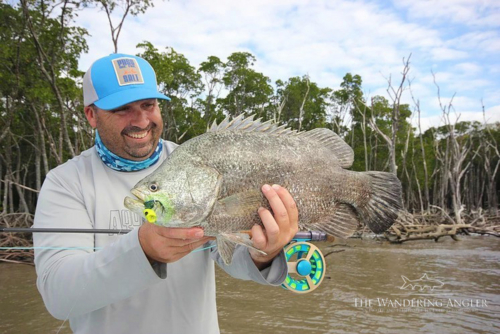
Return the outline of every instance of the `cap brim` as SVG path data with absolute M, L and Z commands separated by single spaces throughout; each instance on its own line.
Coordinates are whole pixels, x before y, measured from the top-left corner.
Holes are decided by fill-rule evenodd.
M 105 110 L 112 110 L 129 103 L 145 99 L 150 99 L 154 98 L 158 99 L 162 99 L 170 101 L 170 98 L 158 92 L 153 92 L 149 89 L 133 88 L 135 89 L 130 89 L 124 90 L 117 92 L 99 100 L 94 103 L 98 108 Z

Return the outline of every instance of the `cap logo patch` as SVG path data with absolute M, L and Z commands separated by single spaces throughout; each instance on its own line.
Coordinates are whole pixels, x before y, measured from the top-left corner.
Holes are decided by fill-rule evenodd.
M 144 82 L 141 70 L 138 64 L 136 59 L 132 58 L 117 58 L 112 60 L 112 61 L 119 85 L 121 86 L 133 84 L 144 84 Z

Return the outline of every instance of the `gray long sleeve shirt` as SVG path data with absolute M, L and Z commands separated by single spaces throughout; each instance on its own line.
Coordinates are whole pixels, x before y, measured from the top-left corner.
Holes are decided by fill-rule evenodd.
M 55 318 L 69 321 L 74 333 L 201 333 L 206 334 L 219 332 L 215 294 L 214 261 L 233 277 L 250 280 L 263 284 L 280 285 L 286 277 L 287 267 L 283 252 L 274 260 L 271 266 L 261 272 L 256 268 L 245 247 L 237 247 L 231 266 L 225 266 L 215 248 L 193 252 L 175 263 L 150 265 L 140 245 L 138 238 L 138 227 L 143 223 L 142 218 L 126 209 L 122 202 L 136 183 L 157 168 L 175 147 L 174 143 L 163 141 L 164 149 L 160 161 L 150 168 L 135 172 L 119 172 L 106 167 L 92 148 L 53 170 L 46 177 L 39 198 L 35 215 L 35 227 L 118 229 L 134 229 L 126 235 L 34 233 L 34 238 L 35 252 L 35 261 L 38 278 L 37 285 L 48 310 Z

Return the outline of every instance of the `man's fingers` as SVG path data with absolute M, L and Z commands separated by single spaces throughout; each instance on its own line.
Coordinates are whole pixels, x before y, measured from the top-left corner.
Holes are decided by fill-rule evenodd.
M 277 224 L 275 219 L 269 210 L 261 207 L 258 211 L 258 213 L 264 226 L 265 232 L 261 232 L 263 236 L 266 240 L 265 244 L 274 244 L 279 237 L 280 231 L 280 226 Z M 255 238 L 255 237 L 252 233 L 252 237 Z
M 207 237 L 197 241 L 186 244 L 184 246 L 180 247 L 172 247 L 172 254 L 170 254 L 175 260 L 175 261 L 187 255 L 201 246 L 213 238 L 209 238 Z
M 159 258 L 164 262 L 172 262 L 176 261 L 204 244 L 214 238 L 206 237 L 196 241 L 192 241 L 186 240 L 182 245 L 176 246 L 171 243 L 174 239 L 169 239 L 169 246 L 162 245 L 165 247 L 160 248 L 158 251 Z
M 203 230 L 199 228 L 168 228 L 151 224 L 143 224 L 139 230 L 139 241 L 144 252 L 150 261 L 155 260 L 159 262 L 168 263 L 176 261 L 207 242 L 214 239 L 213 237 L 203 237 Z
M 286 209 L 288 215 L 290 226 L 293 229 L 297 229 L 298 231 L 298 218 L 299 214 L 298 211 L 297 206 L 293 198 L 286 188 L 281 187 L 277 186 L 280 188 L 275 189 L 283 204 Z
M 188 243 L 181 247 L 178 247 L 178 253 L 182 253 L 187 252 L 187 253 L 191 252 L 199 247 L 203 245 L 207 242 L 213 238 L 206 237 L 201 239 L 200 240 Z
M 169 228 L 161 226 L 155 226 L 155 233 L 163 237 L 168 238 L 185 240 L 188 239 L 198 239 L 203 237 L 204 233 L 203 229 L 199 228 Z
M 252 242 L 254 247 L 261 250 L 261 249 L 265 249 L 267 245 L 267 239 L 264 232 L 262 227 L 259 225 L 254 225 L 251 230 L 252 234 Z M 268 210 L 265 211 L 269 212 Z
M 160 246 L 164 246 L 182 248 L 186 246 L 190 245 L 196 242 L 202 242 L 202 244 L 214 238 L 210 237 L 205 237 L 201 239 L 183 239 L 169 238 L 165 238 L 161 237 L 157 242 Z M 194 249 L 197 247 L 193 248 Z
M 277 185 L 270 186 L 266 184 L 261 188 L 270 205 L 272 209 L 274 214 L 274 218 L 279 227 L 287 226 L 289 218 L 288 215 L 287 210 L 282 200 L 278 195 L 276 191 L 280 189 L 281 187 Z M 265 226 L 265 227 L 267 231 L 267 226 Z

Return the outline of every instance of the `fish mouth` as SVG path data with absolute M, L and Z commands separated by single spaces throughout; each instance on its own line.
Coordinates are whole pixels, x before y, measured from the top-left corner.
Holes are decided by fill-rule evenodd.
M 147 195 L 137 189 L 132 189 L 131 192 L 136 198 L 129 197 L 125 197 L 124 202 L 125 207 L 129 209 L 131 211 L 136 213 L 140 215 L 142 215 L 145 208 L 145 204 L 144 204 L 146 196 Z
M 138 199 L 143 202 L 145 201 L 146 195 L 146 194 L 138 189 L 135 188 L 131 190 L 131 193 Z

